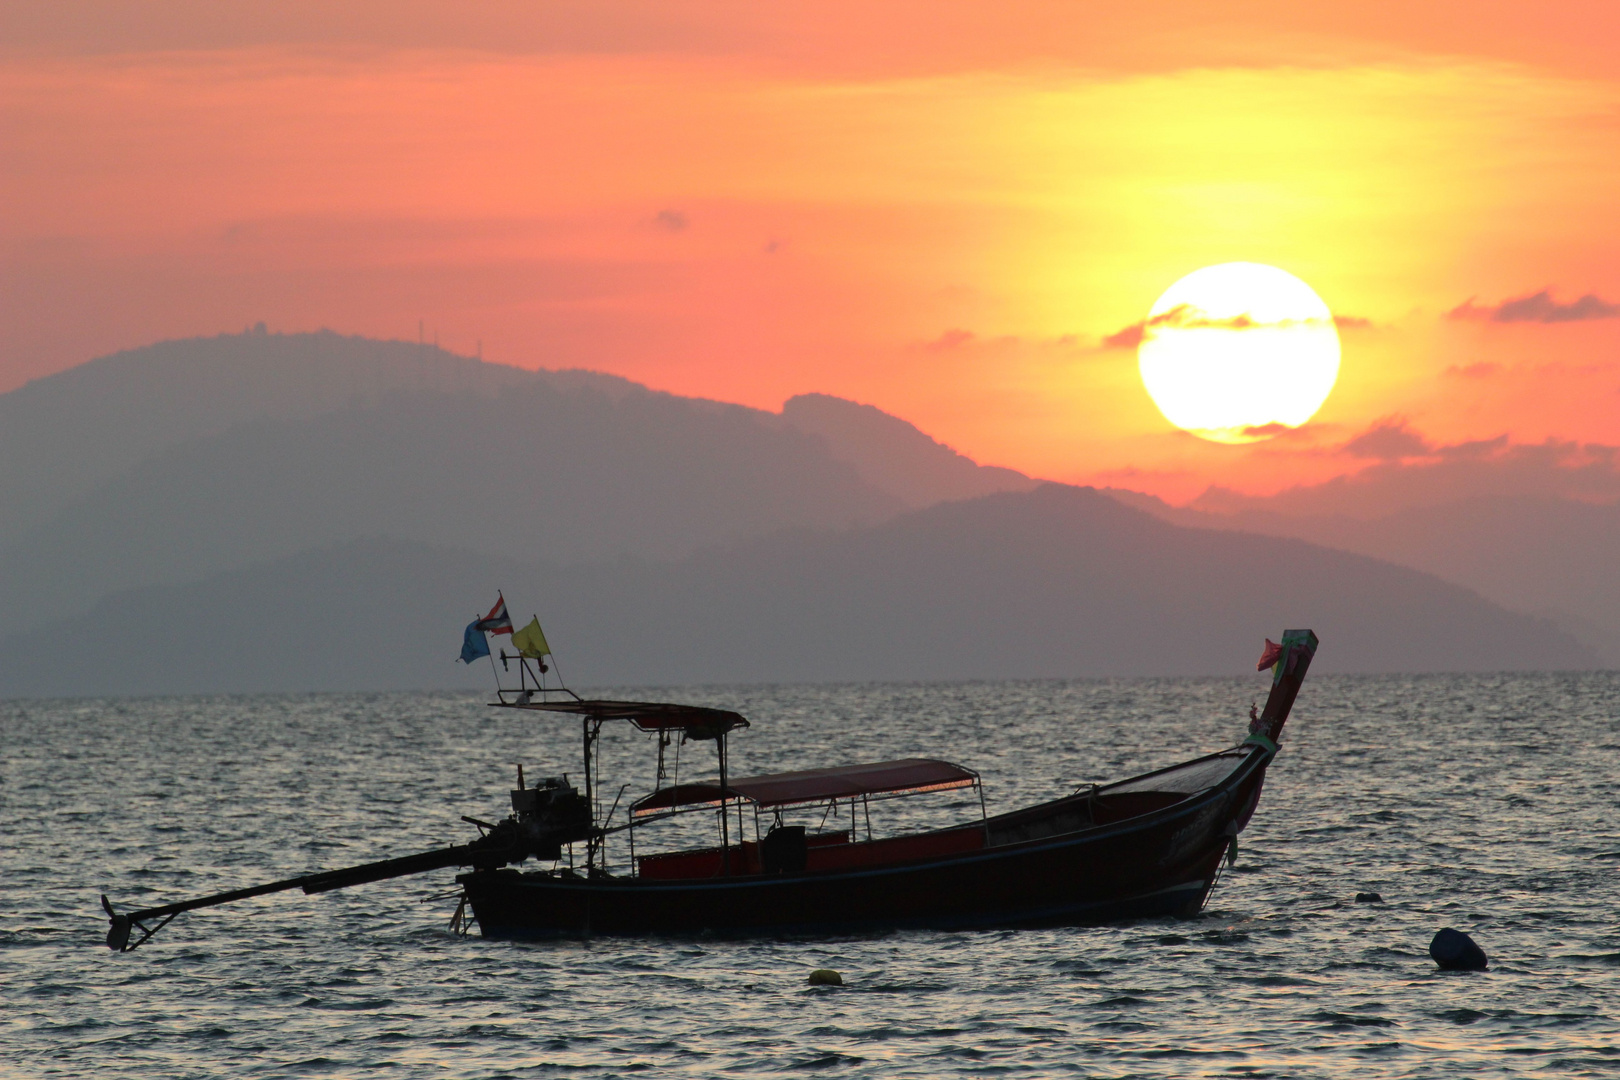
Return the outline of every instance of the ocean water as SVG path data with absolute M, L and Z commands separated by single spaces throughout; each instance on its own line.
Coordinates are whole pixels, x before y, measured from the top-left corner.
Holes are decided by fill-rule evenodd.
M 1620 1075 L 1620 674 L 1310 678 L 1237 859 L 1201 917 L 1067 930 L 886 934 L 833 938 L 492 942 L 450 932 L 452 870 L 309 898 L 296 891 L 182 916 L 136 953 L 109 953 L 97 894 L 137 907 L 470 839 L 460 815 L 501 816 L 516 761 L 533 777 L 575 769 L 579 730 L 571 723 L 503 712 L 456 695 L 280 696 L 0 703 L 0 1075 L 96 1077 L 542 1077 L 819 1075 L 889 1077 L 1443 1077 Z M 992 813 L 1236 743 L 1264 683 L 1241 679 L 684 688 L 666 696 L 740 708 L 756 725 L 732 743 L 737 773 L 913 755 L 946 756 L 983 772 Z M 1447 924 L 1469 931 L 1492 958 L 1487 974 L 1439 974 L 1425 952 L 1430 936 Z M 884 804 L 873 811 L 877 829 L 977 813 L 955 794 Z M 610 737 L 605 775 L 622 772 L 630 799 L 651 780 L 650 744 L 627 733 Z M 808 987 L 808 971 L 839 969 L 843 988 Z M 702 750 L 681 763 L 684 777 L 711 771 Z

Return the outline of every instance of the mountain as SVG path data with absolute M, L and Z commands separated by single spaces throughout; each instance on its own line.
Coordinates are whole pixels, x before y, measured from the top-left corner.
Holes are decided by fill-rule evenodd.
M 795 530 L 665 562 L 628 557 L 567 567 L 390 539 L 357 540 L 188 584 L 129 591 L 104 600 L 87 614 L 0 641 L 0 692 L 7 696 L 487 685 L 485 673 L 453 664 L 462 626 L 499 586 L 520 616 L 537 610 L 575 686 L 721 682 L 1228 674 L 1251 671 L 1262 638 L 1292 626 L 1311 626 L 1323 638 L 1323 672 L 1589 668 L 1593 655 L 1544 621 L 1510 612 L 1427 574 L 1295 540 L 1177 527 L 1092 490 L 1044 484 L 1035 490 L 946 503 L 842 532 Z
M 1177 524 L 1298 538 L 1416 568 L 1475 591 L 1498 605 L 1551 619 L 1592 648 L 1604 666 L 1620 666 L 1620 503 L 1599 503 L 1542 495 L 1475 496 L 1407 507 L 1369 517 L 1345 513 L 1290 512 L 1299 500 L 1274 504 L 1252 498 L 1226 514 L 1170 507 L 1149 496 L 1110 490 L 1121 501 Z
M 1029 491 L 1039 482 L 1015 470 L 981 465 L 937 441 L 909 423 L 873 407 L 824 394 L 798 394 L 783 404 L 782 420 L 793 428 L 825 438 L 834 457 L 851 464 L 863 480 L 879 489 L 896 495 L 911 509 L 1003 491 Z
M 136 463 L 189 440 L 217 436 L 241 424 L 272 420 L 304 420 L 319 414 L 374 402 L 381 396 L 409 391 L 493 395 L 547 376 L 464 358 L 413 343 L 375 341 L 326 333 L 292 335 L 270 334 L 260 329 L 241 334 L 165 342 L 104 357 L 36 381 L 0 396 L 0 544 L 40 524 Z M 554 377 L 603 389 L 634 386 L 623 379 L 581 373 Z
M 922 502 L 983 492 L 1017 474 L 983 469 L 990 482 L 974 482 L 980 467 L 877 409 L 820 397 L 815 416 L 860 415 L 847 439 L 839 424 L 805 425 L 762 410 L 659 393 L 620 378 L 583 372 L 533 372 L 489 364 L 412 344 L 317 334 L 252 333 L 159 344 L 106 357 L 0 397 L 0 633 L 81 611 L 113 591 L 190 581 L 362 537 L 381 536 L 534 560 L 569 562 L 627 556 L 664 560 L 794 527 L 836 529 L 880 521 Z M 890 449 L 899 465 L 886 473 L 875 457 Z
M 94 361 L 0 397 L 0 688 L 7 692 L 442 685 L 468 674 L 444 667 L 443 625 L 461 625 L 492 588 L 523 584 L 535 609 L 569 628 L 581 671 L 602 682 L 1225 672 L 1239 669 L 1255 639 L 1288 623 L 1315 625 L 1344 671 L 1588 666 L 1595 659 L 1545 623 L 1500 609 L 1555 612 L 1562 626 L 1593 642 L 1615 625 L 1614 508 L 1521 503 L 1395 513 L 1378 520 L 1275 514 L 1247 504 L 1224 514 L 1172 509 L 1145 497 L 1044 487 L 1016 471 L 982 467 L 878 408 L 814 393 L 791 398 L 778 413 L 652 391 L 627 380 L 586 372 L 521 371 L 409 343 L 262 331 L 154 345 Z M 1301 538 L 1401 562 L 1475 588 L 1496 605 L 1427 575 L 1297 541 Z M 399 638 L 355 670 L 345 653 L 376 627 Z M 213 611 L 245 612 L 247 636 L 197 632 Z M 60 668 L 62 643 L 96 641 L 95 664 Z
M 53 610 L 75 610 L 112 591 L 141 585 L 176 583 L 364 536 L 380 535 L 534 559 L 576 561 L 628 554 L 671 559 L 703 547 L 799 525 L 840 528 L 898 513 L 899 501 L 862 483 L 851 467 L 830 457 L 819 439 L 760 423 L 747 411 L 648 393 L 616 399 L 588 390 L 562 392 L 542 383 L 510 387 L 496 398 L 423 392 L 382 397 L 375 405 L 343 409 L 304 420 L 248 424 L 169 448 L 103 485 L 0 553 L 0 615 L 12 626 L 28 626 Z

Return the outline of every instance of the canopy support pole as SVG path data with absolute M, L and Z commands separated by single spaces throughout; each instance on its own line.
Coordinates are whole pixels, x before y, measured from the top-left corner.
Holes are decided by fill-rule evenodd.
M 596 823 L 598 810 L 595 799 L 594 791 L 592 749 L 594 719 L 586 716 L 582 725 L 583 762 L 586 789 L 585 794 L 587 805 L 590 809 L 592 824 Z M 596 836 L 587 839 L 587 875 L 594 868 L 597 842 Z
M 722 858 L 723 876 L 731 877 L 727 796 L 727 770 L 726 735 L 722 732 L 716 737 L 721 799 L 720 810 L 722 841 Z
M 986 847 L 990 846 L 991 836 L 988 824 L 988 817 L 986 799 L 982 779 L 976 779 L 974 785 L 977 789 L 981 805 L 981 818 L 984 830 Z

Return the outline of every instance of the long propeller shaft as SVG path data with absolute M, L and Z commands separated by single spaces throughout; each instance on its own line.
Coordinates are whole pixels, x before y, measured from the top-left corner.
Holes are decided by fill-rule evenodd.
M 128 951 L 143 943 L 172 918 L 182 913 L 297 888 L 308 895 L 455 866 L 494 867 L 521 860 L 525 853 L 496 833 L 474 842 L 336 870 L 320 872 L 124 913 L 115 912 L 108 898 L 103 894 L 101 902 L 110 919 L 107 946 L 117 951 Z M 129 940 L 133 928 L 140 928 L 144 935 L 132 945 Z M 163 920 L 150 930 L 143 924 L 153 920 Z

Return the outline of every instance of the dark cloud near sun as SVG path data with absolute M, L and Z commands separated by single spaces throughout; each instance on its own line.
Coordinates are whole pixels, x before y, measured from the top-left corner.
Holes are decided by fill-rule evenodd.
M 1273 323 L 1260 323 L 1246 315 L 1223 318 L 1210 318 L 1206 313 L 1190 304 L 1182 304 L 1145 320 L 1140 320 L 1101 338 L 1104 348 L 1136 348 L 1149 331 L 1162 327 L 1181 329 L 1215 329 L 1242 330 L 1266 327 L 1284 327 L 1316 325 L 1317 320 L 1284 320 Z M 1372 320 L 1363 317 L 1337 314 L 1332 320 L 1339 330 L 1358 330 L 1373 328 Z
M 678 232 L 683 231 L 689 227 L 691 223 L 688 215 L 680 210 L 672 209 L 665 209 L 656 214 L 653 219 L 653 225 L 670 232 Z
M 1403 418 L 1393 417 L 1378 421 L 1368 430 L 1353 438 L 1343 446 L 1343 451 L 1356 457 L 1390 461 L 1431 455 L 1435 450 L 1426 439 L 1410 427 Z
M 1245 436 L 1253 438 L 1271 438 L 1288 435 L 1296 430 L 1287 425 L 1277 422 L 1272 422 L 1262 425 L 1253 425 L 1247 426 L 1242 429 Z
M 939 337 L 923 343 L 922 348 L 928 351 L 943 352 L 959 349 L 977 340 L 977 335 L 971 331 L 958 328 L 945 330 Z
M 1191 304 L 1183 303 L 1148 318 L 1143 324 L 1144 331 L 1162 328 L 1191 329 L 1221 329 L 1240 330 L 1249 329 L 1261 325 L 1247 314 L 1218 318 L 1211 317 L 1206 311 Z M 1286 320 L 1282 325 L 1291 325 L 1294 320 Z
M 1569 302 L 1559 302 L 1552 297 L 1551 289 L 1547 288 L 1535 293 L 1506 301 L 1494 306 L 1478 306 L 1472 298 L 1447 313 L 1448 319 L 1510 323 L 1534 323 L 1549 324 L 1620 318 L 1620 304 L 1604 300 L 1595 294 L 1589 293 Z
M 1140 320 L 1112 334 L 1104 336 L 1101 340 L 1105 348 L 1136 348 L 1140 343 L 1144 334 L 1145 322 Z

